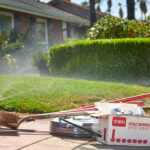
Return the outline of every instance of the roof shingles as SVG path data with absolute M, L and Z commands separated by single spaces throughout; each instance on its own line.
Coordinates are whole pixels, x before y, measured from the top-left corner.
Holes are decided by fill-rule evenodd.
M 77 16 L 81 17 L 85 19 L 89 19 L 89 15 L 90 11 L 88 7 L 87 9 L 87 7 L 76 4 L 67 0 L 53 0 L 48 3 L 48 4 L 52 6 L 56 6 L 55 7 L 67 12 L 71 13 L 75 15 L 79 15 Z M 107 14 L 97 11 L 96 10 L 96 15 L 98 19 L 107 15 Z

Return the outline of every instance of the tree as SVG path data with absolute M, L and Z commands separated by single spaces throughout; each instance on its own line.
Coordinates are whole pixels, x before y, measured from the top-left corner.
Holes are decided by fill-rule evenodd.
M 112 1 L 111 0 L 107 0 L 107 4 L 108 8 L 107 12 L 110 14 L 111 13 Z
M 95 5 L 97 5 L 96 9 L 97 11 L 101 11 L 101 7 L 100 6 L 102 1 L 105 1 L 103 0 L 95 0 Z M 83 0 L 82 4 L 81 2 L 82 6 L 89 7 L 89 2 L 85 0 L 84 2 Z
M 97 11 L 101 12 L 101 9 L 99 4 L 96 9 Z
M 127 18 L 131 20 L 135 20 L 135 0 L 126 0 L 127 6 Z M 108 10 L 109 14 L 111 12 L 112 2 L 111 0 L 107 0 Z M 100 7 L 100 3 L 105 0 L 93 0 L 95 4 L 98 4 L 98 8 L 96 9 L 101 10 Z M 82 4 L 82 5 L 87 6 L 90 4 L 85 0 Z M 142 0 L 138 0 L 136 1 L 140 1 Z M 120 10 L 120 11 L 124 12 L 121 10 Z M 88 0 L 90 1 L 92 0 Z M 148 0 L 144 0 L 146 1 Z
M 89 3 L 87 1 L 83 1 L 82 4 L 82 6 L 89 7 Z
M 133 0 L 127 0 L 127 18 L 131 20 L 134 20 L 135 18 L 135 1 Z
M 103 0 L 97 0 L 95 1 L 95 5 L 97 5 L 97 6 L 96 10 L 99 11 L 101 11 L 101 7 L 100 6 Z
M 95 6 L 95 0 L 89 0 L 90 6 L 90 27 L 92 27 L 96 21 L 96 17 Z
M 140 4 L 141 14 L 141 20 L 143 20 L 143 13 L 145 16 L 146 19 L 147 8 L 146 1 L 144 0 L 140 0 Z
M 117 4 L 120 6 L 119 11 L 119 15 L 122 19 L 123 17 L 124 13 L 123 15 L 122 4 L 121 3 Z

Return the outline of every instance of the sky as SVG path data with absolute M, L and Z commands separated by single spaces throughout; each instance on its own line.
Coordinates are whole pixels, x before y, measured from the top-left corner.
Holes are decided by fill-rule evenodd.
M 119 8 L 118 3 L 121 2 L 122 4 L 122 8 L 124 13 L 124 17 L 122 18 L 126 18 L 127 17 L 126 4 L 126 0 L 112 0 L 112 6 L 111 10 L 112 10 L 111 14 L 115 16 L 119 16 Z M 141 12 L 139 6 L 139 4 L 136 4 L 135 9 L 136 18 L 139 19 L 141 19 Z M 107 8 L 107 0 L 103 0 L 102 5 L 101 3 L 101 8 L 102 12 L 106 12 Z M 71 0 L 71 2 L 79 4 L 80 4 L 85 0 Z M 146 16 L 149 16 L 150 14 L 150 0 L 147 6 L 149 11 L 148 12 Z M 40 1 L 44 2 L 48 2 L 51 0 L 40 0 Z

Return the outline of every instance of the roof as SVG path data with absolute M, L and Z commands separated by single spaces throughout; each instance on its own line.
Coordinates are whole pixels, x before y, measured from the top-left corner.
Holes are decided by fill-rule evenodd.
M 56 6 L 55 7 L 65 11 L 71 13 L 75 15 L 79 15 L 78 16 L 83 18 L 85 19 L 89 19 L 90 9 L 87 7 L 79 5 L 69 1 L 70 0 L 53 0 L 48 3 L 49 4 L 52 6 Z M 101 18 L 107 15 L 107 14 L 97 11 L 96 12 L 97 19 Z
M 37 2 L 33 0 L 0 0 L 0 8 L 3 8 L 13 10 L 20 12 L 26 13 L 34 15 L 48 18 L 52 18 L 60 20 L 62 20 L 79 24 L 83 25 L 87 25 L 88 24 L 87 21 L 80 17 L 63 11 L 56 8 L 52 6 L 45 4 L 46 3 Z

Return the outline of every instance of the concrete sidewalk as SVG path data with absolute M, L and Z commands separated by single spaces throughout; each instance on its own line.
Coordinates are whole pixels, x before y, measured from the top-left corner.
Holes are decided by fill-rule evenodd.
M 82 144 L 88 142 L 86 141 L 75 139 L 69 139 L 57 137 L 55 137 L 49 134 L 49 120 L 37 120 L 39 121 L 25 123 L 21 124 L 18 130 L 17 131 L 8 129 L 3 127 L 0 127 L 0 150 L 50 150 L 70 150 L 75 148 Z
M 52 137 L 37 143 L 22 149 L 20 150 L 72 150 L 77 148 L 81 146 L 81 145 L 86 143 L 86 141 L 79 140 L 75 139 L 69 139 L 65 138 L 53 137 L 52 135 Z

